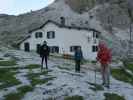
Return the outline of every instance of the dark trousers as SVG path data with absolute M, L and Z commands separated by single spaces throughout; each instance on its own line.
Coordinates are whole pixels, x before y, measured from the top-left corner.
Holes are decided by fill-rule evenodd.
M 80 60 L 76 60 L 75 63 L 75 70 L 76 72 L 80 72 L 80 67 L 81 61 Z
M 42 63 L 41 69 L 43 69 L 43 64 L 45 58 L 45 60 L 46 69 L 48 69 L 47 61 L 48 57 L 49 56 L 42 56 L 42 60 L 41 65 Z

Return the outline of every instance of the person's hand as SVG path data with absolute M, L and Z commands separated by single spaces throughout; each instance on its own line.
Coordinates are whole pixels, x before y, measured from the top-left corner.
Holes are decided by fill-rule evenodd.
M 99 60 L 97 56 L 96 59 L 97 62 Z
M 109 64 L 111 64 L 111 60 L 109 60 Z

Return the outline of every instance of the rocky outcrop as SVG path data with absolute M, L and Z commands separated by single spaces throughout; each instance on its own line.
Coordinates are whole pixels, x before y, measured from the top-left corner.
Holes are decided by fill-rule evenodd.
M 129 27 L 132 21 L 133 17 L 132 18 L 133 12 L 133 6 L 132 0 L 55 0 L 55 2 L 47 7 L 39 10 L 37 11 L 33 11 L 23 14 L 17 16 L 11 15 L 7 15 L 1 14 L 0 17 L 0 41 L 1 41 L 7 44 L 12 45 L 16 44 L 17 42 L 27 36 L 29 30 L 33 29 L 40 26 L 41 25 L 46 21 L 50 19 L 55 21 L 60 22 L 60 17 L 64 17 L 66 21 L 65 25 L 66 24 L 68 24 L 74 26 L 80 26 L 90 28 L 94 28 L 98 30 L 102 33 L 101 39 L 103 39 L 107 41 L 109 45 L 113 50 L 115 55 L 120 55 L 122 51 L 126 56 L 126 54 L 128 49 L 129 41 Z

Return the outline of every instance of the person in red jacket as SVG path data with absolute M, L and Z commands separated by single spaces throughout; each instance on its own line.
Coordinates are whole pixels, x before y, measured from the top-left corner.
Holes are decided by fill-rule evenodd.
M 100 62 L 101 66 L 102 77 L 103 81 L 103 85 L 105 85 L 108 89 L 109 87 L 110 81 L 109 77 L 110 75 L 110 71 L 109 64 L 111 61 L 111 52 L 109 48 L 108 48 L 104 42 L 100 42 L 98 47 L 97 60 Z

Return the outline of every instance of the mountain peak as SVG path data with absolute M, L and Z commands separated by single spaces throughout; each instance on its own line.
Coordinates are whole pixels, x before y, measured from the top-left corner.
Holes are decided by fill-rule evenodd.
M 128 15 L 128 12 L 126 3 L 115 2 L 120 0 L 55 0 L 54 2 L 47 7 L 39 10 L 37 11 L 33 11 L 26 14 L 22 14 L 18 16 L 16 16 L 0 15 L 0 40 L 8 44 L 12 44 L 20 40 L 24 37 L 27 36 L 27 32 L 41 25 L 47 21 L 47 20 L 51 20 L 55 21 L 59 23 L 61 17 L 64 17 L 67 25 L 73 25 L 80 26 L 88 28 L 93 28 L 100 31 L 105 39 L 106 38 L 110 39 L 112 42 L 110 43 L 114 43 L 119 44 L 116 46 L 120 48 L 122 42 L 118 40 L 128 40 L 129 36 L 128 34 L 129 30 L 130 19 Z M 116 48 L 115 46 L 117 52 L 119 52 L 119 48 Z M 106 33 L 110 33 L 110 31 L 115 34 L 108 34 Z M 99 1 L 103 1 L 100 4 Z M 114 2 L 109 3 L 111 2 L 110 1 L 116 1 Z M 127 48 L 127 45 L 126 46 L 124 45 L 125 48 Z M 126 44 L 127 44 L 127 42 L 123 42 Z

